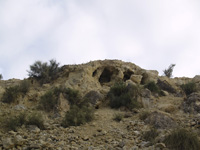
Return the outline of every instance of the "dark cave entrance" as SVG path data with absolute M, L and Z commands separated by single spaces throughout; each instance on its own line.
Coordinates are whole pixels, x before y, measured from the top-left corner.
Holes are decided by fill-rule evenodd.
M 99 78 L 99 81 L 101 85 L 105 83 L 109 83 L 116 80 L 117 78 L 117 76 L 119 72 L 119 70 L 114 67 L 105 67 L 102 72 Z
M 123 81 L 129 80 L 132 74 L 133 76 L 134 72 L 130 70 L 128 70 L 123 73 L 124 74 Z
M 110 69 L 106 68 L 105 67 L 99 79 L 99 82 L 102 83 L 107 83 L 111 81 L 111 76 L 112 78 L 113 73 Z

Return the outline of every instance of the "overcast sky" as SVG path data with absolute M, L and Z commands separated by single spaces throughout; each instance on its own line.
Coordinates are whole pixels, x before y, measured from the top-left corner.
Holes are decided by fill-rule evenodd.
M 117 59 L 134 63 L 139 66 L 145 69 L 156 70 L 162 75 L 164 70 L 172 63 L 176 64 L 173 73 L 174 77 L 181 76 L 193 77 L 200 73 L 200 0 L 0 0 L 0 73 L 5 79 L 16 78 L 22 79 L 27 77 L 27 70 L 36 60 L 47 61 L 53 58 L 62 64 L 60 65 L 85 63 L 92 60 Z

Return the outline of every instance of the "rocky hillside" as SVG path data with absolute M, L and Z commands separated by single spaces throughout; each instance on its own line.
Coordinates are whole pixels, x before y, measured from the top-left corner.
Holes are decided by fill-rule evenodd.
M 5 81 L 0 80 L 0 149 L 29 150 L 35 149 L 70 150 L 150 150 L 191 149 L 198 150 L 200 146 L 199 142 L 200 134 L 199 126 L 200 122 L 200 75 L 193 78 L 170 78 L 163 76 L 158 76 L 158 72 L 154 70 L 145 70 L 132 63 L 118 60 L 105 60 L 103 61 L 93 61 L 85 64 L 77 65 L 68 65 L 62 66 L 57 74 L 56 78 L 46 83 L 41 84 L 37 78 L 33 77 L 22 80 L 13 79 Z

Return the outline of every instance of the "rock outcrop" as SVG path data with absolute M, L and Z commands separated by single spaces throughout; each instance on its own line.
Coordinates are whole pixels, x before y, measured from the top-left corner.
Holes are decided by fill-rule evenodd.
M 152 70 L 145 70 L 134 64 L 129 62 L 125 62 L 118 60 L 100 60 L 78 65 L 68 65 L 62 66 L 57 79 L 47 84 L 40 85 L 36 79 L 32 78 L 28 79 L 31 84 L 29 92 L 18 97 L 16 101 L 10 104 L 4 103 L 0 100 L 0 125 L 0 149 L 47 149 L 66 150 L 71 149 L 75 150 L 82 149 L 104 149 L 129 150 L 127 149 L 138 150 L 142 149 L 147 150 L 155 149 L 158 150 L 170 150 L 164 143 L 164 138 L 173 128 L 180 127 L 198 129 L 200 120 L 200 93 L 196 93 L 186 96 L 180 86 L 190 82 L 194 82 L 200 90 L 200 76 L 195 76 L 193 79 L 189 78 L 169 78 L 158 75 L 158 71 Z M 39 109 L 39 103 L 41 98 L 46 92 L 55 88 L 69 88 L 80 91 L 81 98 L 89 103 L 88 107 L 91 106 L 95 109 L 94 118 L 91 122 L 83 124 L 79 126 L 72 126 L 65 128 L 61 125 L 62 120 L 70 109 L 70 101 L 63 92 L 58 94 L 58 103 L 56 103 L 55 111 L 50 112 L 46 112 Z M 122 80 L 128 86 L 136 86 L 139 92 L 138 97 L 138 101 L 142 104 L 143 108 L 135 108 L 131 110 L 121 107 L 118 109 L 110 109 L 109 104 L 108 92 L 113 85 Z M 31 114 L 39 111 L 44 116 L 44 128 L 40 129 L 39 126 L 30 124 L 23 124 L 14 131 L 8 131 L 3 129 L 4 121 L 10 116 L 15 117 L 20 114 Z M 13 79 L 6 81 L 0 80 L 0 99 L 7 88 L 13 86 L 21 84 L 21 80 Z M 152 127 L 158 129 L 159 133 L 154 142 L 143 139 L 143 134 L 152 129 Z M 154 93 L 143 86 L 151 81 L 153 81 L 162 93 Z M 119 113 L 122 117 L 121 121 L 117 122 L 113 119 Z M 123 98 L 126 98 L 126 94 Z M 1 119 L 6 117 L 6 119 Z

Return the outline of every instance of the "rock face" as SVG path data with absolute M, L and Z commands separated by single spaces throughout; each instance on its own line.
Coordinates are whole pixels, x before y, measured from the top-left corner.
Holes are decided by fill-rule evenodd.
M 80 65 L 67 65 L 62 67 L 63 72 L 61 76 L 62 80 L 61 81 L 65 82 L 65 86 L 81 90 L 85 94 L 87 93 L 86 92 L 94 90 L 104 94 L 108 92 L 109 88 L 116 82 L 122 80 L 124 81 L 131 80 L 136 84 L 145 83 L 152 80 L 157 80 L 158 76 L 158 72 L 156 71 L 151 71 L 145 70 L 136 65 L 132 63 L 129 63 L 117 60 L 106 60 L 102 61 L 96 61 L 90 62 L 86 64 Z

